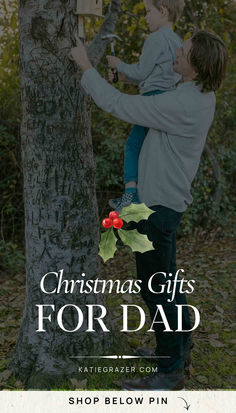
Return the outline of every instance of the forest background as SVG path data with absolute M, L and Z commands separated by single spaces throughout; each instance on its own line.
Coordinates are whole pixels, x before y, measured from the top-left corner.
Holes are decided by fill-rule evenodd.
M 195 1 L 187 0 L 184 15 L 175 28 L 182 39 L 189 38 L 196 28 L 210 30 L 218 34 L 225 42 L 228 48 L 229 56 L 226 78 L 222 87 L 217 93 L 217 107 L 215 119 L 210 131 L 197 176 L 194 182 L 192 191 L 194 202 L 185 214 L 178 235 L 182 246 L 181 257 L 186 269 L 196 266 L 200 278 L 208 268 L 211 275 L 206 282 L 205 290 L 211 293 L 208 302 L 204 304 L 204 312 L 213 311 L 213 324 L 209 326 L 206 319 L 204 325 L 214 349 L 214 360 L 209 358 L 209 354 L 200 354 L 200 343 L 206 338 L 199 333 L 199 356 L 196 348 L 198 366 L 207 361 L 212 363 L 212 371 L 195 376 L 190 383 L 193 389 L 206 384 L 210 388 L 233 388 L 232 373 L 229 366 L 235 341 L 230 328 L 232 305 L 232 286 L 229 277 L 233 268 L 232 252 L 235 217 L 235 195 L 234 190 L 236 183 L 235 160 L 235 138 L 234 133 L 236 120 L 235 83 L 235 2 L 220 0 Z M 0 303 L 2 311 L 1 327 L 6 328 L 0 343 L 3 362 L 0 368 L 4 369 L 16 339 L 16 322 L 10 321 L 19 317 L 24 301 L 24 215 L 20 136 L 21 106 L 19 70 L 18 20 L 16 0 L 2 0 L 0 7 L 0 188 L 0 243 L 1 299 L 9 298 L 18 285 L 18 305 L 11 308 Z M 130 130 L 130 125 L 113 118 L 93 105 L 93 120 L 92 137 L 97 171 L 96 175 L 97 195 L 100 218 L 104 218 L 108 210 L 107 200 L 122 193 L 123 185 L 123 157 L 124 145 Z M 127 63 L 137 62 L 145 37 L 148 33 L 145 22 L 144 3 L 133 0 L 125 0 L 123 4 L 123 11 L 120 15 L 115 32 L 122 38 L 122 42 L 116 42 L 116 51 L 118 56 Z M 134 262 L 131 253 L 127 255 L 121 249 L 112 265 L 112 274 L 127 258 L 127 265 L 123 277 L 127 277 L 127 271 L 135 273 Z M 102 20 L 90 18 L 86 22 L 86 34 L 88 43 L 95 37 Z M 224 360 L 228 359 L 229 370 L 216 372 L 215 361 L 221 359 L 224 351 Z M 121 92 L 134 94 L 139 92 L 134 86 L 117 84 Z M 108 73 L 105 56 L 97 68 L 104 77 Z M 6 385 L 14 387 L 14 383 L 8 381 Z M 104 1 L 106 11 L 109 1 Z M 130 344 L 137 345 L 134 338 Z M 109 271 L 106 265 L 102 271 Z M 212 281 L 214 275 L 220 277 Z

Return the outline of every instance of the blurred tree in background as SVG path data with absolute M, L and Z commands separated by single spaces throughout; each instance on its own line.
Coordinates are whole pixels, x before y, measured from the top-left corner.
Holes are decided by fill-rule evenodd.
M 226 42 L 229 52 L 227 75 L 223 86 L 217 93 L 217 109 L 214 123 L 209 134 L 207 148 L 204 152 L 197 177 L 194 182 L 192 191 L 194 198 L 194 203 L 185 214 L 182 226 L 182 234 L 191 233 L 200 226 L 207 228 L 217 227 L 225 231 L 232 223 L 234 198 L 232 194 L 236 183 L 235 164 L 235 140 L 233 136 L 236 120 L 235 85 L 235 2 L 231 0 L 214 0 L 201 1 L 185 0 L 186 5 L 183 17 L 174 28 L 183 39 L 187 38 L 198 28 L 214 31 Z M 16 265 L 11 255 L 21 259 L 18 249 L 23 247 L 23 231 L 24 225 L 23 210 L 22 177 L 20 157 L 20 143 L 19 128 L 21 116 L 19 77 L 18 24 L 17 11 L 17 0 L 2 0 L 0 7 L 0 139 L 1 172 L 0 189 L 1 194 L 0 205 L 0 220 L 1 228 L 0 251 L 1 265 L 5 268 Z M 124 145 L 129 133 L 131 126 L 114 118 L 98 109 L 93 105 L 93 135 L 94 151 L 97 164 L 97 190 L 101 216 L 103 216 L 107 206 L 107 200 L 114 195 L 119 195 L 123 189 L 123 157 Z M 116 54 L 127 63 L 137 62 L 147 31 L 144 17 L 145 13 L 143 2 L 132 0 L 123 0 L 123 9 L 117 27 L 117 33 L 123 40 L 116 43 Z M 92 19 L 86 21 L 87 42 L 91 41 L 99 29 L 101 19 Z M 134 94 L 139 92 L 135 86 L 121 84 L 117 86 L 122 92 Z M 106 76 L 106 60 L 105 57 L 98 67 L 101 74 Z M 104 8 L 108 7 L 109 0 L 104 0 Z M 106 54 L 111 54 L 109 48 Z
M 0 161 L 0 227 L 1 231 L 0 246 L 0 269 L 9 270 L 16 269 L 22 265 L 23 260 L 23 256 L 21 252 L 23 244 L 24 215 L 23 200 L 23 182 L 21 165 L 20 146 L 20 135 L 21 109 L 19 75 L 19 58 L 18 25 L 17 0 L 2 0 L 0 4 Z

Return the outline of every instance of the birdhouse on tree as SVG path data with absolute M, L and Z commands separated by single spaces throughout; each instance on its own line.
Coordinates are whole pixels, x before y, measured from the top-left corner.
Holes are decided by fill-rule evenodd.
M 77 7 L 76 14 L 80 15 L 81 16 L 90 16 L 103 17 L 102 12 L 103 5 L 103 1 L 101 0 L 77 0 Z

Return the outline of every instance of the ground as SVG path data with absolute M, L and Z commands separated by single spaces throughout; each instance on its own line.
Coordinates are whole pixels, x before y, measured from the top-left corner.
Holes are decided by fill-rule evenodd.
M 209 233 L 203 231 L 196 233 L 194 237 L 179 238 L 177 245 L 178 268 L 184 268 L 186 279 L 195 279 L 196 285 L 194 293 L 188 297 L 188 302 L 199 309 L 201 316 L 200 326 L 194 331 L 193 338 L 195 345 L 192 356 L 193 360 L 191 375 L 187 380 L 186 389 L 191 390 L 235 389 L 236 385 L 235 381 L 236 373 L 233 357 L 236 341 L 235 330 L 236 324 L 234 308 L 235 302 L 235 286 L 233 278 L 235 273 L 235 258 L 233 254 L 236 240 L 231 236 L 224 236 L 218 231 Z M 0 282 L 0 326 L 1 330 L 0 347 L 1 362 L 0 367 L 0 389 L 24 389 L 23 384 L 12 376 L 7 367 L 15 344 L 23 310 L 24 303 L 25 283 L 24 274 L 20 273 L 3 275 Z M 151 364 L 139 361 L 105 360 L 102 366 L 123 366 L 136 367 L 136 372 L 128 374 L 121 373 L 93 374 L 78 373 L 78 377 L 73 377 L 64 385 L 63 389 L 94 389 L 118 390 L 122 379 L 141 375 L 138 368 L 145 367 L 146 371 L 152 368 Z M 135 265 L 134 256 L 128 248 L 121 248 L 115 253 L 115 258 L 102 265 L 101 278 L 108 279 L 126 279 L 135 277 Z M 129 334 L 128 341 L 127 353 L 132 354 L 138 346 L 154 346 L 154 337 L 144 329 L 140 332 Z M 117 330 L 119 330 L 120 318 L 119 304 L 130 303 L 132 297 L 128 294 L 120 296 L 116 295 L 108 298 L 108 308 L 113 309 L 113 319 Z M 141 296 L 134 302 L 144 307 Z M 89 366 L 94 365 L 90 360 Z M 131 323 L 136 320 L 131 318 Z

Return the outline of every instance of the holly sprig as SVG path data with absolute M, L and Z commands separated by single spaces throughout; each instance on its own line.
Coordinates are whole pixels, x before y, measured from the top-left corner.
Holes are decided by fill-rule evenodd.
M 119 237 L 123 244 L 129 246 L 133 252 L 139 252 L 143 253 L 154 249 L 152 244 L 149 240 L 147 236 L 139 233 L 136 229 L 132 230 L 125 230 L 124 221 L 128 223 L 131 221 L 138 223 L 140 220 L 147 219 L 154 211 L 149 208 L 143 203 L 141 204 L 132 204 L 127 207 L 123 208 L 120 215 L 115 211 L 111 211 L 109 214 L 109 218 L 105 218 L 102 222 L 103 227 L 104 227 L 108 230 L 101 234 L 101 240 L 99 246 L 99 254 L 105 263 L 109 259 L 114 257 L 117 248 L 116 244 Z M 114 232 L 113 228 L 115 228 L 117 232 L 118 238 Z

